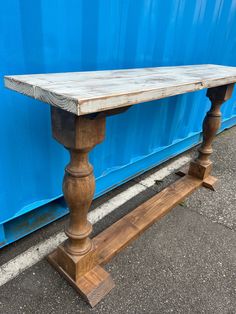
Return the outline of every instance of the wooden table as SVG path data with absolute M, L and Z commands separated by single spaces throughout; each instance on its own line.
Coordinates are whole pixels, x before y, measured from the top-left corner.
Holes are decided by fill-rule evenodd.
M 51 104 L 52 129 L 54 138 L 67 148 L 70 153 L 70 163 L 66 166 L 63 187 L 64 196 L 70 211 L 69 223 L 65 230 L 68 239 L 53 252 L 49 255 L 48 260 L 78 291 L 87 301 L 92 306 L 96 305 L 114 286 L 112 277 L 101 267 L 123 248 L 157 220 L 164 215 L 201 185 L 212 189 L 216 179 L 211 174 L 212 164 L 209 158 L 212 152 L 211 144 L 220 124 L 221 117 L 220 108 L 223 103 L 231 97 L 236 77 L 236 67 L 229 67 L 214 65 L 193 65 L 187 66 L 150 68 L 104 71 L 31 75 L 5 76 L 5 87 L 45 102 Z M 105 121 L 107 116 L 121 113 L 132 105 L 139 103 L 199 90 L 208 88 L 207 95 L 211 102 L 211 107 L 206 116 L 203 123 L 203 141 L 198 151 L 198 157 L 191 162 L 187 174 L 172 184 L 138 207 L 94 238 L 88 238 L 93 228 L 87 219 L 87 214 L 93 198 L 95 185 L 92 165 L 88 161 L 88 153 L 97 144 L 104 140 L 105 132 Z

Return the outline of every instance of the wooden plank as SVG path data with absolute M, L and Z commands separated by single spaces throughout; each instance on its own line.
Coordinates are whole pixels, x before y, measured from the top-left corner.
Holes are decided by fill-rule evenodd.
M 112 289 L 115 285 L 112 278 L 110 274 L 106 272 L 103 268 L 98 265 L 95 267 L 78 280 L 76 284 L 77 284 L 80 290 L 80 292 L 89 304 L 93 307 L 103 299 L 105 295 L 107 295 Z
M 83 115 L 132 105 L 137 103 L 144 102 L 212 87 L 230 84 L 236 82 L 236 67 L 229 67 L 217 65 L 194 65 L 190 66 L 163 67 L 105 71 L 78 72 L 66 73 L 5 76 L 5 86 L 10 89 L 14 90 L 78 115 Z
M 95 244 L 96 250 L 97 263 L 102 265 L 107 263 L 111 258 L 117 254 L 129 243 L 136 238 L 137 238 L 140 232 L 136 227 L 127 220 L 126 216 L 121 219 L 112 225 L 93 239 Z
M 202 184 L 204 187 L 212 190 L 215 191 L 216 184 L 218 181 L 219 180 L 215 177 L 210 175 L 206 178 L 205 178 Z
M 169 212 L 173 208 L 196 189 L 202 185 L 202 181 L 196 178 L 187 175 L 166 188 L 156 195 L 138 207 L 94 238 L 94 241 L 96 248 L 98 264 L 104 265 L 123 248 L 136 238 L 149 227 L 159 219 Z
M 55 251 L 48 255 L 48 260 L 51 265 L 63 276 L 76 291 L 93 307 L 105 297 L 112 289 L 115 285 L 112 278 L 110 274 L 105 271 L 101 266 L 97 265 L 83 276 L 76 281 L 60 266 L 58 262 L 57 251 Z

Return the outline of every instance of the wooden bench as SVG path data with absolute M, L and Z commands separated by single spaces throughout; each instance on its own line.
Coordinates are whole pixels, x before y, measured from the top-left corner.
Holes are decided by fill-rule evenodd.
M 92 306 L 96 305 L 114 286 L 112 277 L 101 267 L 106 263 L 116 254 L 156 221 L 167 213 L 188 195 L 201 186 L 212 188 L 216 180 L 211 174 L 212 164 L 209 158 L 212 152 L 211 144 L 220 124 L 220 105 L 231 97 L 236 77 L 236 68 L 214 65 L 183 66 L 104 71 L 49 74 L 10 76 L 5 76 L 5 83 L 6 87 L 42 101 L 51 104 L 52 129 L 54 138 L 68 149 L 71 157 L 70 162 L 65 169 L 63 185 L 64 196 L 70 210 L 69 224 L 64 231 L 69 238 L 48 256 L 48 260 L 78 291 L 87 301 Z M 198 157 L 191 162 L 187 174 L 171 185 L 138 207 L 94 238 L 88 238 L 93 228 L 87 219 L 87 214 L 93 198 L 95 185 L 93 168 L 88 161 L 88 153 L 97 144 L 103 141 L 105 136 L 105 124 L 106 116 L 120 113 L 134 104 L 199 90 L 208 88 L 207 95 L 211 102 L 211 108 L 203 121 L 203 141 L 199 149 Z

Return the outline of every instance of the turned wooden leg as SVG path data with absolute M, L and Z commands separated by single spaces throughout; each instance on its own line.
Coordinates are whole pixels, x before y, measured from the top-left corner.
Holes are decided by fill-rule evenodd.
M 196 177 L 202 180 L 206 181 L 205 186 L 211 188 L 212 183 L 214 183 L 213 176 L 208 183 L 207 177 L 210 175 L 212 168 L 212 163 L 209 158 L 212 153 L 212 143 L 215 136 L 221 124 L 221 113 L 220 108 L 223 103 L 231 97 L 234 85 L 235 84 L 223 85 L 225 86 L 216 87 L 208 89 L 207 94 L 211 102 L 211 107 L 206 116 L 203 122 L 203 140 L 201 145 L 197 152 L 199 152 L 198 156 L 195 160 L 190 163 L 188 174 L 192 176 Z
M 87 219 L 87 215 L 93 198 L 95 187 L 95 183 L 92 166 L 88 160 L 88 153 L 95 145 L 103 141 L 105 134 L 105 117 L 101 117 L 91 118 L 72 114 L 53 107 L 51 112 L 52 116 L 52 128 L 54 138 L 66 147 L 70 153 L 70 161 L 65 170 L 65 174 L 63 184 L 63 190 L 65 199 L 70 211 L 69 223 L 65 230 L 65 232 L 68 237 L 64 244 L 59 246 L 55 252 L 49 256 L 49 260 L 68 280 L 93 307 L 96 304 L 113 288 L 114 284 L 110 275 L 97 265 L 96 250 L 89 236 L 92 230 L 92 226 Z
M 68 237 L 68 239 L 65 244 L 65 248 L 68 253 L 72 255 L 83 255 L 92 249 L 92 242 L 89 237 L 93 227 L 87 219 L 87 214 L 93 198 L 95 186 L 93 171 L 93 167 L 88 163 L 88 152 L 93 147 L 85 147 L 78 149 L 68 147 L 70 154 L 70 162 L 66 168 L 63 185 L 64 196 L 67 204 L 70 210 L 69 225 L 66 227 L 65 232 Z

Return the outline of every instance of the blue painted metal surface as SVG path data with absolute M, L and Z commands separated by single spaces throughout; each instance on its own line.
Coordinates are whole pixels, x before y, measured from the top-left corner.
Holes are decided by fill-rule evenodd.
M 207 63 L 222 64 L 236 66 L 235 50 L 236 42 L 234 34 L 236 26 L 236 0 L 200 0 L 196 1 L 180 0 L 69 0 L 13 0 L 1 2 L 0 21 L 0 72 L 1 76 L 0 95 L 0 140 L 1 144 L 0 211 L 0 247 L 8 244 L 59 217 L 65 214 L 67 210 L 61 196 L 61 184 L 64 167 L 68 160 L 67 152 L 51 138 L 49 106 L 8 90 L 4 89 L 2 75 L 125 68 Z M 106 141 L 94 149 L 91 155 L 91 160 L 94 164 L 97 183 L 96 197 L 136 175 L 189 148 L 199 142 L 202 120 L 209 105 L 205 92 L 201 91 L 132 107 L 127 113 L 108 118 Z M 236 100 L 235 96 L 223 106 L 223 128 L 230 127 L 236 123 Z

